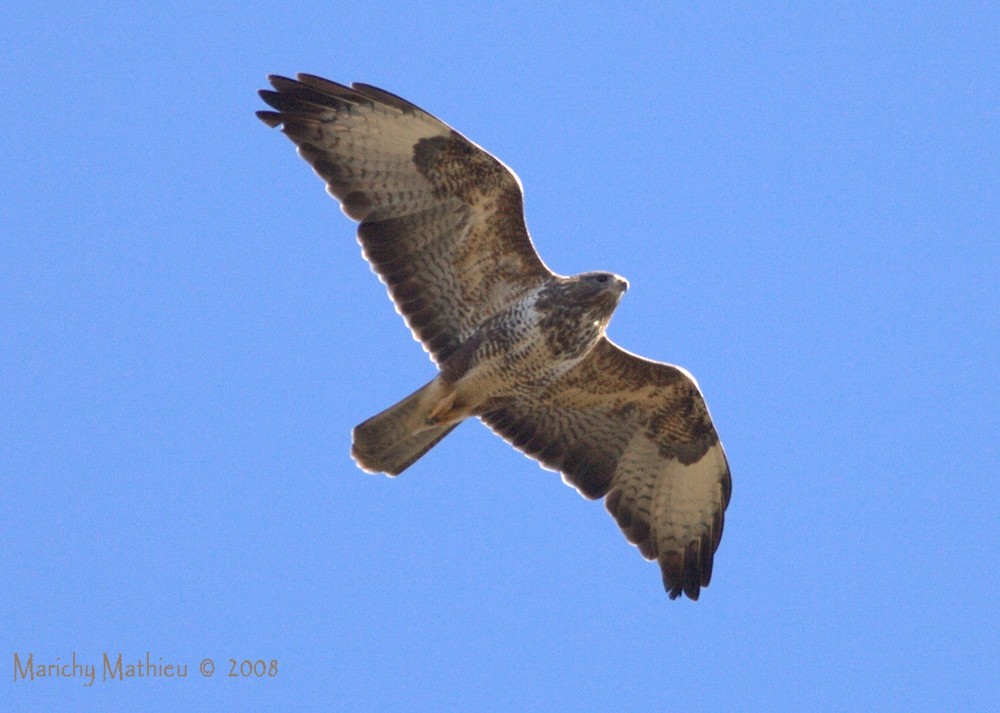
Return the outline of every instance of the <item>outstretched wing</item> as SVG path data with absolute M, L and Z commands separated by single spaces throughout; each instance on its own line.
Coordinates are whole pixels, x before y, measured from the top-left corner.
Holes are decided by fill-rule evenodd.
M 398 310 L 435 361 L 441 364 L 480 324 L 551 275 L 535 251 L 524 223 L 521 186 L 516 176 L 499 161 L 437 119 L 412 104 L 381 89 L 356 83 L 351 88 L 311 75 L 299 74 L 297 81 L 275 75 L 268 78 L 276 91 L 262 90 L 259 95 L 276 111 L 257 111 L 258 118 L 274 128 L 279 125 L 339 201 L 346 215 L 360 222 L 358 237 L 365 256 L 386 285 Z
M 714 554 L 719 544 L 731 491 L 730 473 L 724 451 L 697 385 L 682 369 L 637 357 L 603 338 L 579 365 L 541 392 L 506 403 L 481 415 L 484 421 L 511 444 L 547 467 L 562 472 L 564 479 L 588 498 L 606 497 L 606 505 L 631 543 L 648 559 L 657 559 L 661 568 L 664 586 L 672 599 L 683 593 L 697 600 L 700 588 L 710 583 Z

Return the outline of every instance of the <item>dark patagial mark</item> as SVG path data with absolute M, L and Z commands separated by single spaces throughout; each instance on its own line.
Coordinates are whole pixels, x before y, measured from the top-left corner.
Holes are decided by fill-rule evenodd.
M 477 149 L 460 135 L 452 132 L 450 136 L 438 136 L 420 139 L 414 146 L 413 160 L 418 172 L 430 182 L 438 199 L 452 194 L 471 206 L 488 192 L 502 187 L 508 175 L 503 166 L 492 157 Z

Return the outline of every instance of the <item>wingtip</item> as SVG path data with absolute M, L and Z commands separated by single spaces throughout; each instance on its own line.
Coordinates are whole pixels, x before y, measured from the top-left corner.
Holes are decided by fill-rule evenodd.
M 276 87 L 283 82 L 296 83 L 296 80 L 283 75 L 277 74 L 267 74 L 267 80 L 272 86 Z
M 281 113 L 265 110 L 255 111 L 255 116 L 271 128 L 275 128 L 284 122 Z
M 682 594 L 692 601 L 698 601 L 701 588 L 708 585 L 711 574 L 711 562 L 702 562 L 698 555 L 698 548 L 699 542 L 695 541 L 683 550 L 660 554 L 658 561 L 661 568 L 663 587 L 672 601 L 680 598 Z
M 700 585 L 696 583 L 686 583 L 674 585 L 670 585 L 665 580 L 664 587 L 668 596 L 671 601 L 676 600 L 681 597 L 682 594 L 692 601 L 698 601 L 700 594 Z

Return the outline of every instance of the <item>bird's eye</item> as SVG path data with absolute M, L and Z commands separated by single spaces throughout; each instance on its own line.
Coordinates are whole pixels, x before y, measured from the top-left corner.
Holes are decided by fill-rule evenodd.
M 606 284 L 608 281 L 608 276 L 603 274 L 601 275 L 596 276 L 596 281 L 601 284 Z

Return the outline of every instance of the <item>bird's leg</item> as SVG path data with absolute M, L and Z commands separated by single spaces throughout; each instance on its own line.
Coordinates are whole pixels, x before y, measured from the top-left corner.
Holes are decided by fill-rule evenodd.
M 450 389 L 433 407 L 427 416 L 425 421 L 428 426 L 437 426 L 450 421 L 455 420 L 456 403 L 457 389 Z

